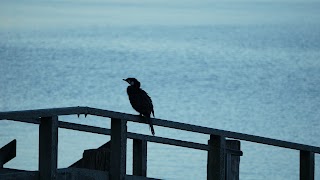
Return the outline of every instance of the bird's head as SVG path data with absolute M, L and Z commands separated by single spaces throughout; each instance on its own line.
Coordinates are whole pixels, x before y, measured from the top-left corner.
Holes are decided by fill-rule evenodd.
M 140 83 L 137 79 L 133 78 L 129 78 L 125 79 L 122 79 L 128 83 L 132 86 L 140 87 Z

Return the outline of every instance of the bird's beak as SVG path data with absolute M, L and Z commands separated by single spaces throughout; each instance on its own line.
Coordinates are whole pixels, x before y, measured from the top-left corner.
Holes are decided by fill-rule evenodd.
M 122 80 L 127 82 L 126 79 L 124 79 Z

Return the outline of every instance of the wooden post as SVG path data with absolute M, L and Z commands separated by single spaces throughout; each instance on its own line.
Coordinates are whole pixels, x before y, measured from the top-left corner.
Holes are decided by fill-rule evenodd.
M 111 119 L 111 148 L 110 169 L 110 179 L 113 180 L 122 180 L 125 178 L 126 174 L 126 161 L 127 131 L 127 124 L 126 126 L 127 121 L 126 120 L 118 119 Z
M 225 169 L 225 180 L 233 180 L 232 177 L 232 169 L 231 171 L 232 167 L 232 155 L 230 153 L 226 153 L 226 157 L 225 164 L 226 164 Z
M 147 141 L 143 140 L 135 139 L 133 139 L 133 175 L 141 176 L 146 177 L 147 173 Z
M 58 119 L 57 115 L 52 117 L 42 117 L 40 121 L 39 132 L 39 179 L 42 180 L 53 180 L 57 178 L 57 161 L 58 139 Z
M 227 149 L 226 156 L 226 180 L 239 180 L 239 176 L 240 172 L 239 168 L 240 164 L 240 155 L 235 155 L 231 153 L 230 152 L 229 154 Z M 226 140 L 226 148 L 232 150 L 241 152 L 240 141 L 238 140 Z
M 314 180 L 315 158 L 314 153 L 309 151 L 300 151 L 300 180 Z
M 210 135 L 210 139 L 208 142 L 209 147 L 207 163 L 207 180 L 225 180 L 225 151 L 226 142 L 225 137 L 214 135 Z

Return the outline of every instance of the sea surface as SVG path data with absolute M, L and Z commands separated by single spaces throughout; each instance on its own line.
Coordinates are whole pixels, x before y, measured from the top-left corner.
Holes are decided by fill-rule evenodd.
M 320 1 L 291 0 L 286 1 L 260 0 L 131 0 L 0 0 L 0 111 L 8 111 L 77 106 L 86 106 L 134 114 L 138 114 L 131 108 L 126 92 L 127 84 L 121 79 L 135 76 L 152 98 L 157 118 L 261 136 L 320 147 Z M 240 180 L 299 180 L 299 151 L 241 141 L 242 154 L 240 168 Z M 206 152 L 159 144 L 148 143 L 148 177 L 167 179 L 206 179 Z M 2 120 L 0 124 L 0 147 L 17 138 L 17 156 L 4 167 L 31 170 L 38 170 L 38 126 L 34 125 Z M 59 130 L 58 168 L 67 167 L 82 156 L 83 150 L 98 147 L 108 141 L 110 137 L 62 129 Z M 155 126 L 156 135 L 206 144 L 210 136 L 164 128 Z M 89 117 L 65 116 L 59 120 L 110 128 L 110 119 L 87 116 Z M 148 126 L 128 123 L 128 131 L 151 135 Z M 132 141 L 128 139 L 127 173 L 132 174 Z M 320 155 L 316 153 L 315 179 L 320 180 Z

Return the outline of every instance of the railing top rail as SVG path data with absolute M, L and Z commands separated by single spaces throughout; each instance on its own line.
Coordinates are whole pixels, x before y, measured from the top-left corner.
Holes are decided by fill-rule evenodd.
M 258 136 L 241 133 L 234 132 L 211 128 L 188 124 L 153 118 L 153 124 L 159 126 L 171 128 L 188 131 L 205 134 L 210 134 L 222 136 L 229 138 L 237 139 L 252 142 L 275 146 L 280 147 L 298 150 L 314 152 L 320 154 L 320 147 L 312 146 L 280 140 Z M 58 116 L 67 115 L 74 115 L 85 114 L 105 117 L 117 119 L 124 119 L 128 121 L 136 122 L 141 123 L 145 123 L 141 117 L 129 114 L 123 113 L 100 109 L 88 107 L 83 107 L 78 106 L 78 107 L 55 108 L 49 109 L 30 110 L 22 111 L 0 112 L 0 120 L 15 120 L 19 119 L 20 121 L 24 119 L 28 120 L 29 119 L 36 119 L 40 117 Z

